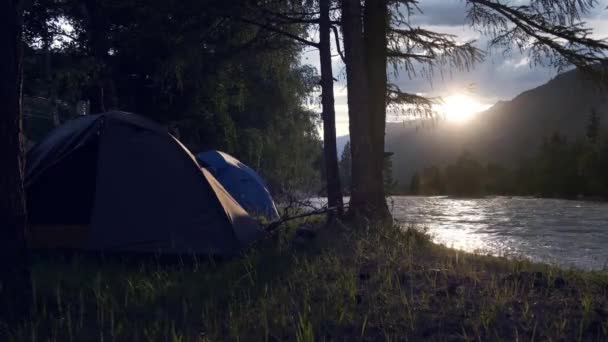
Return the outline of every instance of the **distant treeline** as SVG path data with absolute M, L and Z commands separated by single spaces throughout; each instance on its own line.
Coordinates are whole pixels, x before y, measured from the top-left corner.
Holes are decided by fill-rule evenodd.
M 414 174 L 407 189 L 400 189 L 405 193 L 417 195 L 442 195 L 465 196 L 496 195 L 521 195 L 547 197 L 572 198 L 584 197 L 591 198 L 608 198 L 608 133 L 600 135 L 598 115 L 593 111 L 590 118 L 585 139 L 570 140 L 557 133 L 543 139 L 537 150 L 532 157 L 522 160 L 516 166 L 506 166 L 495 163 L 483 163 L 475 159 L 471 153 L 465 151 L 453 162 L 444 166 L 430 166 Z
M 351 169 L 351 148 L 350 142 L 346 142 L 339 161 L 339 169 L 343 194 L 350 194 L 352 180 Z M 393 174 L 392 152 L 385 152 L 383 170 L 383 180 L 384 190 L 386 194 L 391 195 L 401 192 L 400 190 L 398 181 L 394 179 Z

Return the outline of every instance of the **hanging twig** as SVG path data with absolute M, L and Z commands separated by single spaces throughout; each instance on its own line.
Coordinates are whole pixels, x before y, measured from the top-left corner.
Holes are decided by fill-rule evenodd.
M 330 208 L 321 208 L 321 209 L 292 216 L 284 217 L 279 220 L 272 222 L 265 227 L 264 226 L 264 230 L 269 233 L 272 233 L 278 230 L 279 227 L 288 222 L 297 219 L 313 216 L 326 214 L 330 212 L 334 212 L 338 209 L 335 207 Z

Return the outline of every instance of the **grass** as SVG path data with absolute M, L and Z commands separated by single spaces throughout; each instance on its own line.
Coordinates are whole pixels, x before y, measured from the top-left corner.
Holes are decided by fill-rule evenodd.
M 338 224 L 309 234 L 298 234 L 293 226 L 272 240 L 256 247 L 245 256 L 228 261 L 200 260 L 190 256 L 168 263 L 160 259 L 94 258 L 82 256 L 36 258 L 33 267 L 34 298 L 32 319 L 19 327 L 11 327 L 9 341 L 180 341 L 253 340 L 276 341 L 350 340 L 525 341 L 608 341 L 608 277 L 606 273 L 565 270 L 526 261 L 469 254 L 433 244 L 423 232 L 391 226 L 355 227 Z M 315 222 L 299 222 L 311 230 L 321 226 Z

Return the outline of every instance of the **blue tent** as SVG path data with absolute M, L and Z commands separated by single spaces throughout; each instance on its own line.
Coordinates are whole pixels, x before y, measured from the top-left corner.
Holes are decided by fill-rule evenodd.
M 200 164 L 213 174 L 216 178 L 235 200 L 252 215 L 261 215 L 273 220 L 279 218 L 276 207 L 263 179 L 252 169 L 227 153 L 213 150 L 205 152 L 199 153 L 195 156 Z

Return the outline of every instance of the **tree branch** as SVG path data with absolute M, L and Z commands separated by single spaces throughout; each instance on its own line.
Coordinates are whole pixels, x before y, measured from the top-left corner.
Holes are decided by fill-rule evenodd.
M 396 84 L 388 84 L 387 89 L 387 96 L 388 106 L 392 107 L 393 111 L 397 111 L 402 115 L 408 116 L 414 118 L 432 118 L 437 115 L 437 111 L 435 110 L 435 106 L 443 102 L 440 97 L 426 97 L 414 94 L 403 92 Z
M 512 44 L 516 44 L 522 52 L 527 49 L 531 55 L 539 64 L 544 64 L 543 58 L 548 58 L 551 63 L 559 68 L 569 65 L 574 65 L 581 69 L 597 72 L 597 65 L 605 62 L 608 49 L 608 44 L 605 39 L 597 39 L 589 38 L 592 29 L 583 27 L 584 23 L 580 21 L 580 12 L 585 13 L 594 4 L 594 0 L 579 1 L 571 0 L 540 2 L 533 2 L 529 5 L 523 6 L 510 6 L 489 0 L 467 0 L 472 6 L 468 15 L 474 25 L 479 25 L 486 32 L 492 36 L 491 45 L 502 45 L 508 50 Z
M 341 48 L 340 43 L 339 34 L 336 26 L 331 26 L 331 28 L 334 34 L 335 40 L 336 45 L 339 56 L 340 56 L 343 63 L 346 63 L 346 59 L 344 53 Z
M 238 19 L 245 23 L 253 25 L 265 30 L 280 34 L 295 40 L 303 44 L 317 48 L 320 46 L 317 42 L 313 42 L 303 38 L 297 35 L 269 25 L 260 23 L 243 17 L 239 17 Z

